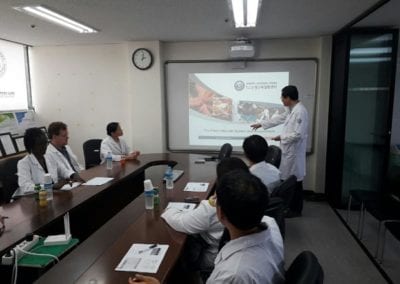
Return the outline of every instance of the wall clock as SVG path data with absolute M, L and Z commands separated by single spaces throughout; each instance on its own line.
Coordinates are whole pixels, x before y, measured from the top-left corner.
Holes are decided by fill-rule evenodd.
M 134 51 L 132 55 L 132 61 L 135 67 L 141 70 L 146 70 L 150 68 L 152 66 L 153 62 L 153 58 L 152 54 L 148 49 L 144 48 L 139 48 Z

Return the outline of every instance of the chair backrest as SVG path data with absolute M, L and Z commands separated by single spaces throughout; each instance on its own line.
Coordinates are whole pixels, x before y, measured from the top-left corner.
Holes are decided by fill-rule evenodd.
M 295 190 L 297 181 L 296 176 L 292 175 L 288 177 L 288 178 L 275 188 L 271 194 L 271 197 L 279 197 L 283 199 L 285 204 L 286 208 L 288 208 L 294 195 Z
M 95 166 L 100 164 L 101 160 L 100 153 L 100 149 L 102 140 L 100 139 L 89 139 L 83 143 L 83 148 L 85 163 L 85 168 L 87 169 Z
M 281 150 L 278 146 L 272 145 L 268 147 L 268 149 L 267 154 L 265 160 L 266 162 L 271 164 L 278 168 L 279 168 L 281 161 Z
M 230 157 L 232 150 L 232 145 L 230 143 L 226 143 L 222 145 L 220 151 L 218 155 L 218 160 L 222 160 L 224 158 Z
M 274 218 L 280 230 L 283 239 L 285 236 L 285 204 L 282 198 L 278 197 L 270 197 L 269 201 L 268 206 L 264 214 L 270 217 Z
M 324 275 L 323 270 L 316 256 L 310 251 L 303 251 L 297 256 L 290 266 L 285 275 L 286 280 L 285 283 L 288 284 L 323 284 Z
M 0 162 L 0 180 L 2 184 L 2 189 L 1 198 L 3 202 L 8 203 L 10 202 L 12 196 L 18 187 L 17 165 L 19 160 L 25 156 L 18 155 L 20 156 L 10 157 L 6 158 Z

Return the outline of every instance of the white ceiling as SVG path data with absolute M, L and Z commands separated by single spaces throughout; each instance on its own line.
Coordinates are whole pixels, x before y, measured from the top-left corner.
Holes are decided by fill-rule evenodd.
M 119 43 L 127 41 L 159 40 L 164 41 L 193 41 L 216 40 L 233 40 L 239 37 L 246 37 L 251 39 L 270 38 L 312 37 L 332 34 L 350 22 L 379 1 L 377 0 L 263 0 L 260 16 L 257 27 L 253 29 L 239 30 L 233 28 L 232 17 L 227 0 L 25 0 L 0 0 L 0 38 L 35 46 L 50 45 L 93 44 Z M 11 7 L 30 4 L 38 4 L 45 5 L 101 31 L 96 34 L 79 34 L 19 12 Z M 366 21 L 366 25 L 396 25 L 400 17 L 394 13 L 399 11 L 399 0 L 392 0 L 384 6 L 374 20 Z M 392 9 L 386 9 L 387 5 L 392 5 Z

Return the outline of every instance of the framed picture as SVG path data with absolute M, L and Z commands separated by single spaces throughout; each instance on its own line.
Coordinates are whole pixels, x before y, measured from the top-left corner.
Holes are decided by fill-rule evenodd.
M 1 133 L 0 135 L 0 139 L 1 149 L 3 153 L 3 156 L 8 156 L 17 153 L 17 150 L 14 143 L 10 132 L 6 132 L 8 133 Z
M 17 152 L 22 152 L 26 151 L 26 149 L 24 143 L 24 136 L 15 136 L 17 137 L 13 137 L 14 141 L 14 144 L 16 148 Z

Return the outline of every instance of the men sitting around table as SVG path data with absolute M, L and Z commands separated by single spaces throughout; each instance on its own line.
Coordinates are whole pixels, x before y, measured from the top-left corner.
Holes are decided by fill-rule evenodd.
M 140 151 L 135 151 L 131 152 L 129 147 L 124 139 L 120 138 L 123 134 L 122 128 L 118 122 L 112 122 L 107 125 L 106 130 L 108 136 L 102 140 L 101 145 L 101 151 L 100 149 L 102 161 L 103 163 L 109 151 L 112 155 L 113 161 L 119 161 L 122 159 L 130 160 L 135 159 L 140 155 Z
M 62 122 L 52 122 L 48 127 L 48 135 L 50 142 L 47 147 L 46 156 L 53 160 L 55 162 L 62 163 L 65 167 L 74 171 L 75 172 L 79 172 L 84 169 L 79 163 L 76 156 L 68 145 L 68 138 L 69 140 L 67 125 Z
M 281 180 L 281 175 L 279 170 L 273 165 L 265 161 L 266 156 L 268 151 L 268 144 L 266 140 L 262 137 L 258 135 L 251 135 L 245 139 L 242 146 L 246 157 L 250 163 L 250 172 L 254 175 L 261 179 L 261 180 L 265 185 L 270 193 L 272 193 L 275 187 L 280 184 Z
M 72 170 L 67 168 L 61 163 L 56 163 L 45 154 L 48 143 L 47 137 L 41 129 L 34 127 L 26 130 L 24 136 L 24 144 L 28 154 L 18 162 L 17 167 L 18 183 L 19 187 L 18 194 L 24 194 L 33 193 L 34 191 L 35 184 L 44 184 L 44 175 L 48 172 L 51 176 L 54 184 L 52 188 L 58 189 L 67 183 L 74 181 L 82 181 L 79 175 Z
M 208 277 L 214 266 L 214 261 L 218 251 L 218 245 L 224 229 L 224 226 L 218 221 L 215 203 L 215 194 L 208 200 L 202 200 L 198 206 L 193 211 L 184 211 L 174 208 L 166 209 L 161 216 L 171 227 L 177 231 L 192 235 L 199 234 L 188 239 L 190 244 L 186 248 L 185 256 L 187 256 L 185 260 L 185 267 L 189 267 L 193 271 L 200 271 L 202 275 Z M 247 165 L 241 159 L 234 157 L 222 159 L 217 166 L 217 182 L 225 174 L 231 171 L 240 169 L 248 172 Z
M 219 252 L 215 260 L 215 267 L 207 281 L 208 284 L 223 283 L 264 283 L 279 284 L 284 282 L 284 264 L 283 241 L 278 227 L 273 219 L 263 214 L 268 204 L 269 196 L 264 184 L 255 176 L 240 170 L 229 172 L 220 179 L 216 189 L 217 215 L 222 224 L 228 229 L 231 239 Z M 153 277 L 137 275 L 133 278 L 129 278 L 129 283 L 160 283 Z

